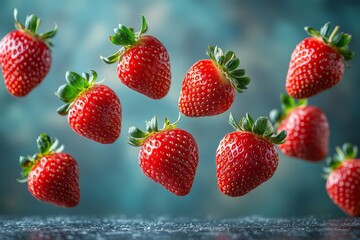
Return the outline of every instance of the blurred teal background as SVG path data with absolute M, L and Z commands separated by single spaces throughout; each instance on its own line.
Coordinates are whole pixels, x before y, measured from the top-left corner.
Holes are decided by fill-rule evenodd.
M 270 110 L 279 106 L 279 94 L 284 92 L 285 79 L 291 53 L 297 43 L 307 36 L 302 27 L 309 25 L 318 28 L 328 21 L 340 26 L 342 31 L 354 34 L 350 46 L 353 51 L 360 53 L 360 1 L 327 1 L 323 0 L 287 1 L 226 1 L 184 0 L 180 1 L 110 0 L 97 1 L 83 0 L 43 1 L 7 0 L 0 2 L 0 39 L 14 29 L 13 9 L 18 8 L 19 17 L 23 22 L 28 14 L 35 13 L 42 19 L 41 32 L 53 28 L 53 23 L 57 23 L 59 30 L 53 41 L 53 63 L 49 74 L 42 84 L 24 98 L 13 98 L 5 89 L 2 74 L 0 78 L 0 147 L 1 151 L 0 184 L 0 214 L 30 215 L 77 214 L 123 214 L 130 217 L 139 215 L 146 216 L 231 217 L 258 215 L 273 217 L 304 216 L 345 216 L 330 200 L 325 191 L 325 181 L 321 176 L 324 163 L 315 164 L 286 157 L 280 153 L 280 164 L 273 178 L 245 196 L 233 198 L 222 195 L 217 188 L 215 169 L 215 152 L 221 138 L 233 129 L 226 123 L 230 110 L 237 119 L 248 112 L 255 117 L 268 114 Z M 184 117 L 178 126 L 192 133 L 197 141 L 200 151 L 200 160 L 192 191 L 186 197 L 176 197 L 143 175 L 138 165 L 138 149 L 127 145 L 127 131 L 130 126 L 145 127 L 144 121 L 155 115 L 162 121 L 165 115 L 174 121 L 178 114 L 177 103 L 184 74 L 195 61 L 206 57 L 205 52 L 209 44 L 218 45 L 225 50 L 233 49 L 241 60 L 241 65 L 252 79 L 247 92 L 237 95 L 235 102 L 229 111 L 219 116 L 193 119 Z M 123 109 L 122 134 L 113 145 L 102 145 L 83 138 L 72 131 L 68 125 L 67 118 L 57 115 L 56 110 L 61 103 L 54 94 L 58 87 L 65 82 L 65 71 L 88 72 L 93 68 L 119 96 Z M 148 33 L 160 39 L 167 48 L 170 56 L 172 75 L 171 91 L 164 99 L 153 101 L 123 86 L 116 74 L 116 65 L 106 65 L 100 60 L 99 55 L 107 56 L 118 50 L 107 38 L 119 23 L 139 29 L 141 22 L 140 14 L 146 15 L 149 25 Z M 39 202 L 30 195 L 25 184 L 15 182 L 21 170 L 18 164 L 18 156 L 35 153 L 37 136 L 43 131 L 57 138 L 65 145 L 65 151 L 77 159 L 80 169 L 81 201 L 78 207 L 71 209 L 60 208 Z M 348 141 L 360 146 L 360 103 L 357 95 L 360 88 L 360 57 L 350 61 L 351 67 L 346 70 L 342 80 L 336 87 L 310 99 L 310 103 L 323 109 L 331 124 L 330 154 L 334 147 Z

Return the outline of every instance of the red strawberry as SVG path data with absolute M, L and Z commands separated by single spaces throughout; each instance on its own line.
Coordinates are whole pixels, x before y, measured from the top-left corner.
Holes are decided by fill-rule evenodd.
M 31 194 L 38 200 L 63 207 L 74 207 L 78 205 L 80 199 L 79 178 L 79 172 L 77 163 L 72 156 L 66 153 L 62 153 L 63 146 L 57 149 L 58 141 L 57 139 L 51 139 L 47 134 L 42 134 L 38 137 L 37 142 L 39 153 L 32 156 L 20 157 L 20 164 L 23 169 L 22 176 L 17 180 L 20 182 L 28 182 L 28 188 Z
M 201 60 L 195 63 L 187 72 L 184 78 L 178 104 L 179 110 L 185 115 L 191 117 L 211 116 L 223 113 L 229 109 L 234 101 L 235 95 L 235 91 L 241 93 L 250 82 L 250 78 L 245 75 L 245 69 L 238 69 L 240 62 L 233 51 L 227 51 L 224 55 L 222 50 L 216 46 L 209 46 L 207 54 L 211 59 Z
M 351 40 L 351 35 L 344 33 L 336 34 L 339 28 L 337 25 L 331 34 L 328 33 L 330 23 L 326 23 L 321 29 L 320 32 L 310 27 L 305 27 L 305 29 L 311 37 L 303 40 L 297 45 L 292 54 L 287 75 L 286 84 L 286 90 L 291 97 L 298 98 L 308 98 L 334 86 L 341 80 L 344 70 L 344 63 L 354 57 L 354 53 L 348 50 L 348 45 Z
M 80 135 L 103 144 L 111 144 L 117 140 L 121 131 L 122 110 L 119 98 L 114 91 L 105 85 L 93 83 L 97 79 L 97 74 L 95 71 L 91 71 L 91 75 L 83 72 L 83 77 L 74 72 L 66 72 L 66 77 L 67 84 L 60 86 L 56 94 L 66 104 L 57 109 L 60 115 L 68 115 L 68 122 L 71 128 Z
M 260 117 L 254 122 L 250 115 L 246 114 L 239 122 L 236 122 L 230 113 L 229 122 L 237 131 L 229 133 L 221 140 L 216 152 L 216 171 L 219 190 L 224 194 L 233 197 L 244 195 L 272 177 L 278 165 L 278 154 L 274 144 L 284 143 L 287 131 L 283 131 L 276 135 L 270 121 L 265 117 Z
M 57 31 L 56 24 L 53 30 L 45 33 L 39 34 L 36 32 L 40 24 L 40 19 L 35 15 L 27 16 L 25 27 L 17 20 L 17 11 L 15 8 L 14 13 L 16 30 L 9 33 L 0 41 L 0 63 L 5 82 L 5 85 L 11 95 L 18 97 L 22 97 L 25 96 L 37 86 L 41 83 L 48 73 L 52 62 L 51 53 L 49 47 L 53 44 L 48 40 L 55 35 Z
M 113 44 L 123 46 L 118 52 L 106 58 L 101 56 L 101 58 L 104 62 L 110 64 L 118 62 L 117 69 L 118 76 L 123 84 L 132 89 L 152 99 L 159 99 L 165 97 L 169 91 L 171 81 L 170 62 L 168 52 L 162 43 L 154 37 L 149 35 L 143 36 L 142 34 L 147 31 L 147 23 L 145 17 L 142 15 L 142 27 L 140 32 L 134 33 L 132 28 L 128 28 L 120 24 L 119 23 L 119 28 L 114 28 L 115 36 L 110 36 L 110 40 Z
M 147 133 L 135 127 L 129 128 L 129 144 L 136 146 L 141 147 L 139 154 L 139 165 L 145 175 L 154 181 L 160 184 L 166 189 L 176 195 L 181 196 L 186 195 L 190 192 L 193 182 L 198 163 L 198 147 L 196 142 L 192 135 L 184 130 L 175 127 L 179 120 L 172 124 L 171 124 L 166 117 L 163 129 L 158 129 L 156 117 L 154 117 L 151 121 L 146 122 L 147 128 Z
M 270 114 L 273 121 L 277 123 L 278 131 L 287 131 L 287 135 L 286 142 L 278 146 L 284 154 L 293 157 L 311 161 L 321 161 L 328 155 L 329 134 L 329 124 L 326 116 L 322 111 L 322 110 L 315 106 L 307 106 L 307 100 L 304 99 L 297 101 L 287 95 L 281 95 L 282 111 L 274 110 Z
M 357 147 L 347 143 L 342 146 L 342 150 L 338 147 L 336 148 L 337 154 L 335 154 L 333 158 L 329 158 L 329 168 L 325 169 L 327 176 L 326 189 L 329 196 L 335 204 L 347 214 L 354 217 L 360 217 L 360 159 L 355 159 L 357 154 Z

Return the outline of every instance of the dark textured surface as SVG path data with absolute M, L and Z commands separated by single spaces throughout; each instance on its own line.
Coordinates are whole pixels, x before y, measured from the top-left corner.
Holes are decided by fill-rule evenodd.
M 290 219 L 251 217 L 221 220 L 209 219 L 194 219 L 178 218 L 174 219 L 163 217 L 144 220 L 140 218 L 129 219 L 122 217 L 27 217 L 0 217 L 0 239 L 217 239 L 221 240 L 234 239 L 360 239 L 360 219 L 356 218 L 318 219 L 312 217 L 299 219 Z

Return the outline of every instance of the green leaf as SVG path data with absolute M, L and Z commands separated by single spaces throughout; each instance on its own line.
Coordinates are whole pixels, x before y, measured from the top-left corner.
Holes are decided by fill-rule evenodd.
M 270 138 L 270 141 L 274 143 L 275 144 L 280 144 L 284 143 L 286 139 L 287 133 L 284 129 L 283 131 L 282 131 L 276 135 Z
M 252 129 L 253 132 L 258 135 L 263 136 L 264 133 L 267 132 L 273 132 L 273 129 L 271 124 L 267 117 L 259 117 L 255 122 Z
M 40 38 L 43 39 L 49 39 L 55 36 L 57 32 L 58 28 L 56 24 L 55 23 L 53 30 L 40 34 L 39 35 Z
M 78 96 L 79 92 L 77 89 L 70 85 L 66 84 L 61 86 L 60 86 L 56 93 L 56 94 L 59 98 L 61 100 L 66 103 L 70 103 Z
M 321 35 L 319 31 L 311 27 L 306 27 L 304 28 L 307 33 L 311 36 L 316 37 L 321 37 Z
M 39 150 L 39 152 L 43 154 L 48 152 L 52 144 L 52 140 L 51 139 L 48 135 L 43 133 L 37 139 L 37 146 Z
M 142 24 L 139 36 L 140 38 L 140 35 L 146 32 L 148 28 L 146 18 L 142 15 L 141 14 L 142 20 Z
M 130 127 L 128 131 L 128 134 L 133 138 L 145 138 L 147 135 L 147 133 L 138 128 L 134 127 Z
M 112 64 L 118 62 L 119 60 L 119 58 L 121 54 L 121 50 L 117 51 L 119 52 L 114 53 L 114 54 L 107 57 L 100 56 L 101 60 L 108 64 Z
M 65 78 L 68 83 L 73 87 L 79 90 L 84 90 L 85 88 L 84 80 L 81 75 L 80 75 L 75 72 L 71 72 L 67 71 L 65 75 Z
M 339 40 L 336 44 L 337 47 L 341 48 L 349 44 L 352 38 L 352 35 L 350 35 L 345 33 L 343 34 L 342 34 L 340 39 Z
M 223 66 L 228 70 L 226 71 L 233 72 L 235 71 L 233 70 L 237 71 L 235 69 L 239 67 L 240 63 L 240 60 L 238 58 L 234 58 L 230 60 L 231 61 L 225 62 L 227 63 Z
M 234 52 L 232 51 L 226 51 L 225 56 L 225 63 L 226 63 L 230 60 L 236 57 Z
M 320 33 L 323 38 L 326 38 L 328 34 L 328 31 L 330 26 L 330 22 L 328 22 L 320 29 Z
M 25 28 L 29 30 L 30 32 L 35 34 L 37 30 L 40 23 L 40 19 L 37 19 L 39 18 L 35 15 L 33 14 L 29 16 L 27 16 L 25 23 Z
M 115 28 L 114 30 L 115 34 L 114 36 L 110 36 L 110 40 L 113 44 L 118 45 L 127 46 L 131 46 L 135 44 L 136 43 L 135 34 L 129 29 L 123 25 L 119 24 L 119 28 Z
M 63 116 L 67 115 L 70 108 L 72 104 L 70 103 L 66 103 L 68 104 L 65 104 L 61 106 L 57 109 L 57 113 Z
M 240 130 L 241 128 L 240 126 L 234 118 L 231 112 L 229 115 L 229 117 L 228 121 L 231 126 L 236 130 Z

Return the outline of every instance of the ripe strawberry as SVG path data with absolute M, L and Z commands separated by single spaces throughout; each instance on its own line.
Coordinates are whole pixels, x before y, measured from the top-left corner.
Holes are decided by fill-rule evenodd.
M 0 63 L 5 82 L 5 85 L 10 94 L 17 97 L 21 97 L 25 96 L 37 86 L 41 83 L 48 73 L 52 62 L 51 53 L 49 47 L 53 44 L 48 40 L 55 35 L 57 31 L 57 26 L 55 25 L 54 29 L 46 33 L 38 34 L 37 30 L 40 24 L 40 19 L 35 15 L 27 16 L 25 26 L 20 23 L 17 19 L 17 9 L 14 10 L 15 25 L 17 29 L 7 34 L 0 42 Z
M 298 44 L 292 53 L 286 80 L 286 90 L 291 97 L 298 98 L 308 98 L 334 86 L 340 81 L 344 71 L 344 63 L 354 57 L 354 53 L 348 50 L 348 45 L 351 40 L 351 35 L 344 33 L 337 34 L 339 28 L 337 25 L 331 34 L 328 33 L 330 23 L 327 23 L 318 31 L 310 27 L 305 27 L 305 29 L 311 37 L 305 39 Z
M 165 47 L 159 40 L 152 36 L 148 35 L 141 35 L 147 31 L 147 23 L 145 17 L 142 15 L 142 26 L 139 32 L 134 33 L 132 28 L 128 28 L 120 24 L 119 27 L 114 29 L 115 35 L 110 36 L 110 40 L 113 44 L 123 46 L 118 52 L 108 57 L 100 57 L 105 63 L 110 64 L 118 62 L 117 69 L 118 76 L 123 84 L 132 89 L 152 99 L 159 99 L 165 97 L 169 91 L 171 81 L 170 62 L 168 53 Z
M 222 50 L 216 46 L 209 46 L 207 53 L 206 53 L 211 59 L 201 60 L 195 63 L 187 72 L 184 78 L 178 104 L 179 110 L 185 115 L 191 117 L 211 116 L 223 113 L 229 109 L 234 101 L 235 96 L 235 92 L 242 93 L 250 81 L 249 77 L 245 76 L 245 69 L 238 69 L 240 62 L 233 51 L 227 51 L 224 55 Z
M 237 131 L 229 133 L 221 140 L 216 152 L 216 171 L 219 190 L 224 194 L 233 197 L 244 195 L 272 177 L 278 165 L 278 154 L 274 144 L 279 144 L 285 142 L 286 131 L 283 131 L 276 135 L 270 121 L 265 117 L 259 117 L 255 122 L 248 113 L 237 123 L 231 113 L 229 117 L 229 122 Z
M 176 126 L 180 118 L 176 122 L 171 124 L 166 117 L 163 129 L 158 129 L 156 116 L 149 121 L 146 122 L 147 128 L 147 133 L 135 127 L 129 127 L 129 144 L 134 146 L 141 147 L 139 154 L 139 165 L 143 172 L 147 177 L 160 184 L 166 189 L 176 195 L 181 196 L 186 195 L 190 192 L 193 182 L 198 163 L 198 147 L 196 142 L 192 135 L 184 130 L 177 128 Z
M 68 123 L 73 130 L 80 135 L 103 144 L 111 144 L 117 140 L 121 131 L 122 110 L 119 98 L 114 91 L 105 85 L 95 83 L 98 74 L 94 71 L 91 71 L 91 75 L 83 72 L 83 77 L 74 72 L 66 72 L 65 79 L 66 77 L 67 84 L 60 86 L 56 94 L 65 104 L 57 109 L 60 115 L 68 115 Z
M 21 176 L 18 180 L 20 182 L 28 182 L 28 188 L 31 194 L 37 199 L 41 201 L 53 204 L 57 206 L 66 207 L 74 207 L 78 205 L 80 199 L 79 178 L 79 172 L 77 163 L 71 155 L 62 152 L 64 146 L 62 146 L 57 149 L 58 141 L 57 139 L 51 139 L 47 134 L 41 134 L 37 140 L 37 145 L 40 152 L 28 157 L 20 156 L 20 164 L 23 169 Z
M 315 162 L 323 160 L 328 155 L 329 134 L 329 124 L 326 116 L 322 111 L 322 110 L 315 106 L 307 106 L 307 100 L 304 99 L 297 101 L 287 95 L 281 95 L 281 104 L 282 110 L 273 110 L 270 114 L 272 120 L 277 123 L 278 131 L 287 131 L 287 135 L 286 142 L 278 146 L 284 154 L 293 157 Z
M 326 189 L 329 196 L 335 204 L 347 214 L 353 217 L 360 217 L 360 159 L 355 159 L 357 154 L 357 147 L 351 144 L 347 143 L 342 146 L 342 150 L 338 147 L 336 148 L 337 154 L 335 154 L 333 158 L 329 158 L 328 161 L 329 167 L 325 169 L 327 176 Z

